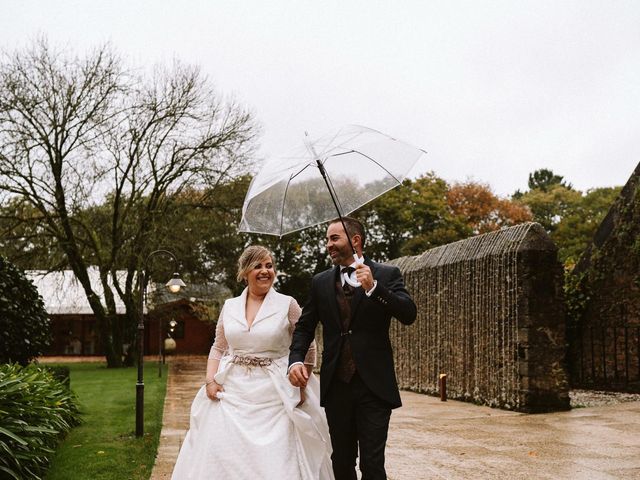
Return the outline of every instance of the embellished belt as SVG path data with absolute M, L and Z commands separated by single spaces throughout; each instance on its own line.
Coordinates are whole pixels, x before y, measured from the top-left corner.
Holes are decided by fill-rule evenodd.
M 263 367 L 270 366 L 273 361 L 271 358 L 263 357 L 246 356 L 234 355 L 230 362 L 235 364 L 242 365 L 248 367 Z

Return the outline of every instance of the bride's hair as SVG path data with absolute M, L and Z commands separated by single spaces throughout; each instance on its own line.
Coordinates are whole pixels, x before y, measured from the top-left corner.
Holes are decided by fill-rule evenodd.
M 267 258 L 270 258 L 275 270 L 275 266 L 274 257 L 271 251 L 265 247 L 260 245 L 253 245 L 246 248 L 240 256 L 238 260 L 237 281 L 242 282 L 249 271 L 250 271 L 263 260 Z

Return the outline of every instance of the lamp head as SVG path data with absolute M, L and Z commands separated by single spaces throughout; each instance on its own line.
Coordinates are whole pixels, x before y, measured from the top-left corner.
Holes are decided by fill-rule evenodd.
M 171 293 L 177 293 L 182 289 L 180 288 L 186 287 L 186 285 L 180 278 L 180 277 L 179 273 L 174 273 L 172 279 L 164 285 L 168 288 Z

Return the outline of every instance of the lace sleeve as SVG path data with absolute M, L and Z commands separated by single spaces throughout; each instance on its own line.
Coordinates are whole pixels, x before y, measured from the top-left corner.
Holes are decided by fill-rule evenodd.
M 216 327 L 215 335 L 215 339 L 210 351 L 208 359 L 220 360 L 228 350 L 228 344 L 225 336 L 224 329 L 224 325 L 223 318 L 224 306 L 220 313 L 218 321 Z
M 300 317 L 302 310 L 297 302 L 293 297 L 291 300 L 289 308 L 288 317 L 290 324 L 290 334 L 293 334 L 293 331 L 297 322 Z M 307 353 L 304 360 L 304 365 L 316 366 L 317 350 L 315 339 L 311 344 Z

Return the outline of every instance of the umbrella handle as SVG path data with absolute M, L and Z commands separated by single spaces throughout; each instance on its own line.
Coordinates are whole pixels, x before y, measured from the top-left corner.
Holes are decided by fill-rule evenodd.
M 354 287 L 360 287 L 361 283 L 356 280 L 352 280 L 350 276 L 345 272 L 343 275 L 345 282 Z M 356 263 L 356 264 L 360 264 L 364 263 L 364 261 L 359 259 L 356 253 L 355 255 L 355 252 L 353 256 Z

